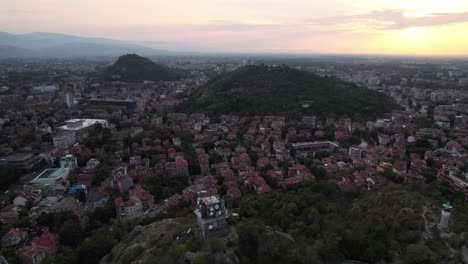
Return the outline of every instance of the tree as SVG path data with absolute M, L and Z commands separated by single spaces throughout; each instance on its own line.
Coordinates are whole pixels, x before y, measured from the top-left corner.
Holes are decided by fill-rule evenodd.
M 242 222 L 237 225 L 236 228 L 239 238 L 239 245 L 242 255 L 247 257 L 251 259 L 255 259 L 258 246 L 259 246 L 259 236 L 263 231 L 263 227 L 259 223 L 252 221 L 248 221 L 246 222 Z
M 102 228 L 93 232 L 91 236 L 85 239 L 81 245 L 78 249 L 78 257 L 81 263 L 98 263 L 106 254 L 110 252 L 114 244 L 114 240 L 111 233 L 108 230 L 108 228 Z
M 197 255 L 195 258 L 193 263 L 196 264 L 204 264 L 208 263 L 207 259 L 205 255 Z
M 108 177 L 110 173 L 110 169 L 108 165 L 101 163 L 103 164 L 99 164 L 96 168 L 96 173 L 94 178 L 93 179 L 93 183 L 96 187 L 98 185 Z
M 79 264 L 78 260 L 77 255 L 75 251 L 68 247 L 64 247 L 66 248 L 61 249 L 61 252 L 52 256 L 48 256 L 40 263 L 43 264 Z
M 225 246 L 224 241 L 218 238 L 214 238 L 208 241 L 208 242 L 210 250 L 213 253 L 217 253 L 225 251 Z
M 91 226 L 100 227 L 101 225 L 109 223 L 111 219 L 115 218 L 116 216 L 115 204 L 113 200 L 111 198 L 104 207 L 98 208 L 92 213 L 90 218 L 91 224 Z
M 80 224 L 78 219 L 74 218 L 65 221 L 59 233 L 60 239 L 61 244 L 68 246 L 75 247 L 81 242 L 84 236 L 81 229 Z
M 429 264 L 436 263 L 436 261 L 435 257 L 433 253 L 427 246 L 418 244 L 411 244 L 413 245 L 409 245 L 406 249 L 405 256 L 405 262 L 409 264 Z
M 325 240 L 320 240 L 316 243 L 320 243 L 317 246 L 319 255 L 320 255 L 323 260 L 335 262 L 342 260 L 342 256 L 339 250 L 339 244 L 341 240 L 341 238 L 337 236 L 335 235 L 337 234 L 329 234 Z
M 5 188 L 17 182 L 21 176 L 21 172 L 15 168 L 14 167 L 4 166 L 0 166 L 0 186 L 3 188 Z

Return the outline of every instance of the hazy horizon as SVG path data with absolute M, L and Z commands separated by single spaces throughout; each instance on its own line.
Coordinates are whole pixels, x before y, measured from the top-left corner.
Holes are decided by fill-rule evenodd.
M 151 47 L 180 51 L 227 53 L 253 53 L 367 55 L 445 56 L 468 56 L 468 38 L 464 32 L 468 32 L 468 4 L 462 0 L 436 1 L 421 1 L 345 0 L 334 0 L 323 2 L 300 0 L 283 1 L 275 0 L 259 0 L 255 1 L 239 0 L 233 1 L 207 0 L 195 2 L 175 1 L 155 1 L 143 0 L 130 2 L 122 0 L 112 1 L 108 0 L 94 1 L 45 0 L 33 2 L 21 0 L 3 3 L 0 12 L 1 31 L 17 34 L 33 32 L 50 32 L 87 37 L 105 38 L 126 41 Z

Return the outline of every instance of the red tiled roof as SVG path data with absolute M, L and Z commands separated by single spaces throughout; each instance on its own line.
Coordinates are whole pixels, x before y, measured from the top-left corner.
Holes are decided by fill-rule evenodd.
M 48 233 L 41 236 L 42 237 L 37 237 L 32 240 L 32 244 L 39 247 L 44 248 L 48 248 L 57 246 L 59 242 L 59 238 L 58 235 L 52 233 Z
M 17 250 L 16 252 L 18 255 L 22 255 L 27 257 L 31 259 L 37 254 L 41 254 L 43 253 L 42 250 L 39 249 L 35 247 L 29 246 L 23 246 L 23 247 Z
M 175 162 L 175 166 L 178 167 L 183 167 L 188 166 L 188 162 L 185 160 L 176 160 Z
M 340 182 L 338 183 L 337 184 L 339 189 L 343 192 L 351 191 L 357 188 L 358 187 L 356 183 L 352 182 Z
M 236 187 L 232 187 L 227 190 L 227 196 L 232 198 L 237 199 L 241 197 L 242 195 L 240 189 Z
M 284 185 L 288 186 L 298 184 L 302 182 L 302 179 L 298 177 L 290 177 L 292 178 L 287 178 L 283 181 Z
M 16 236 L 14 237 L 21 236 L 21 230 L 19 228 L 16 228 L 12 229 L 6 234 L 10 236 Z

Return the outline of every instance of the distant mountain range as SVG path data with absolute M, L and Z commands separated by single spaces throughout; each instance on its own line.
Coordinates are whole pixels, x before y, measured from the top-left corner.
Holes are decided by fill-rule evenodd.
M 77 36 L 54 33 L 44 33 L 40 32 L 24 34 L 13 34 L 4 32 L 0 32 L 0 58 L 49 57 L 61 58 L 68 57 L 76 57 L 115 56 L 128 53 L 136 53 L 144 55 L 159 55 L 168 53 L 168 51 L 149 48 L 145 46 L 123 41 L 100 38 L 81 37 Z

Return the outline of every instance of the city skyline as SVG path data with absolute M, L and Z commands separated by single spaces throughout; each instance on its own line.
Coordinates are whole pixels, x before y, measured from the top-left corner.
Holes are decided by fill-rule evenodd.
M 121 0 L 115 1 L 69 1 L 47 0 L 37 1 L 33 4 L 29 1 L 22 0 L 4 3 L 0 15 L 0 30 L 17 34 L 33 32 L 53 32 L 91 37 L 99 37 L 130 41 L 156 48 L 169 47 L 175 50 L 226 52 L 318 53 L 365 54 L 453 56 L 460 55 L 468 55 L 468 38 L 462 33 L 468 31 L 468 5 L 461 0 L 439 1 L 402 1 L 362 0 L 358 1 L 338 0 L 323 2 L 298 0 L 288 1 L 269 0 L 247 1 L 243 0 L 231 1 L 208 0 L 195 2 L 179 1 L 151 1 L 143 0 L 131 2 Z

